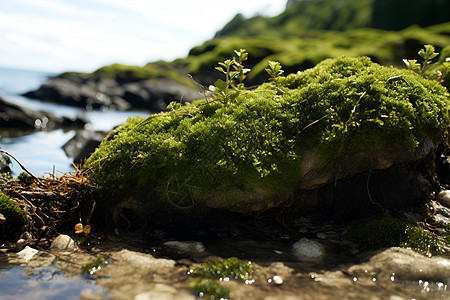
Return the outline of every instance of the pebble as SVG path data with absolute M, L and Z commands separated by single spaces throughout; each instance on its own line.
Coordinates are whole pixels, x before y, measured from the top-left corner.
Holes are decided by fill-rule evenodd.
M 436 200 L 437 200 L 442 204 L 448 206 L 446 207 L 450 207 L 450 190 L 442 190 L 444 191 L 439 192 L 437 196 L 436 195 Z
M 299 260 L 304 261 L 319 261 L 324 257 L 326 252 L 324 245 L 316 241 L 305 238 L 301 238 L 298 242 L 294 243 L 292 247 L 294 256 Z
M 67 235 L 61 234 L 53 240 L 52 245 L 51 243 L 50 249 L 55 251 L 70 252 L 76 251 L 78 248 L 76 244 L 73 239 L 69 236 Z
M 191 241 L 184 242 L 178 241 L 168 241 L 163 244 L 165 247 L 173 251 L 175 251 L 182 254 L 197 254 L 205 252 L 205 248 L 203 244 L 201 242 Z
M 321 233 L 317 233 L 317 238 L 324 240 L 327 239 L 327 234 L 320 232 Z
M 272 282 L 277 285 L 282 285 L 284 282 L 281 276 L 277 275 L 276 275 L 272 277 Z
M 24 249 L 24 248 L 27 244 L 28 243 L 25 239 L 21 238 L 22 239 L 17 240 L 13 247 L 16 251 L 18 251 Z
M 38 252 L 39 251 L 35 249 L 28 246 L 25 247 L 25 248 L 16 254 L 19 260 L 26 263 L 32 259 Z
M 143 269 L 147 271 L 160 271 L 165 270 L 168 272 L 172 271 L 176 263 L 174 260 L 159 258 L 155 258 L 151 255 L 132 251 L 128 250 L 122 250 L 117 253 L 121 259 L 129 265 L 136 269 Z

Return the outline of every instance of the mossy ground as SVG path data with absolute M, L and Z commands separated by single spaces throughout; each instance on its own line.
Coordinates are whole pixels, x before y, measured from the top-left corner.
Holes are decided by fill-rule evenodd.
M 447 33 L 450 23 L 446 23 L 439 26 L 424 28 L 414 26 L 398 31 L 388 31 L 371 28 L 355 28 L 344 31 L 309 30 L 305 31 L 299 31 L 298 27 L 275 30 L 268 29 L 259 30 L 257 34 L 249 35 L 234 35 L 217 38 L 207 41 L 191 50 L 189 56 L 178 61 L 185 65 L 185 71 L 200 79 L 204 79 L 207 83 L 212 84 L 204 74 L 210 74 L 217 62 L 226 59 L 234 49 L 245 48 L 250 54 L 246 67 L 253 69 L 248 75 L 247 81 L 249 85 L 258 84 L 266 79 L 265 69 L 269 60 L 279 61 L 286 72 L 293 72 L 313 67 L 326 58 L 334 58 L 343 55 L 355 57 L 360 56 L 366 56 L 383 65 L 402 66 L 402 59 L 419 59 L 417 52 L 424 44 L 434 44 L 438 52 L 450 43 L 450 39 Z
M 6 230 L 4 231 L 7 236 L 13 236 L 21 233 L 21 229 L 25 226 L 27 221 L 25 212 L 7 195 L 0 191 L 0 213 L 3 214 L 7 221 L 1 226 L 5 226 Z
M 303 150 L 320 149 L 323 165 L 330 164 L 343 152 L 364 151 L 378 151 L 384 147 L 415 149 L 426 136 L 441 140 L 447 125 L 448 95 L 445 88 L 410 71 L 381 66 L 372 62 L 366 57 L 355 58 L 341 57 L 324 61 L 306 72 L 288 75 L 282 85 L 264 84 L 252 91 L 242 91 L 233 104 L 226 104 L 216 101 L 199 100 L 189 105 L 172 104 L 169 111 L 147 117 L 130 119 L 124 124 L 110 133 L 86 163 L 84 168 L 90 170 L 90 178 L 97 186 L 103 201 L 110 204 L 130 196 L 138 197 L 145 202 L 156 205 L 169 202 L 179 207 L 194 206 L 217 192 L 233 207 L 236 199 L 258 193 L 269 196 L 294 191 L 300 179 L 300 168 Z
M 249 261 L 239 259 L 235 257 L 216 262 L 209 261 L 205 262 L 202 266 L 191 270 L 187 273 L 194 276 L 199 276 L 199 278 L 191 283 L 191 288 L 198 296 L 213 299 L 228 299 L 230 296 L 230 292 L 228 288 L 219 284 L 216 280 L 220 279 L 221 280 L 227 281 L 231 279 L 244 281 L 247 284 L 252 283 L 254 268 L 253 264 Z
M 371 220 L 366 223 L 353 227 L 344 234 L 344 239 L 360 244 L 365 249 L 378 249 L 378 248 L 394 246 L 410 248 L 428 255 L 433 254 L 439 254 L 444 252 L 444 247 L 448 242 L 445 235 L 441 237 L 409 223 L 401 220 L 389 217 L 384 217 Z

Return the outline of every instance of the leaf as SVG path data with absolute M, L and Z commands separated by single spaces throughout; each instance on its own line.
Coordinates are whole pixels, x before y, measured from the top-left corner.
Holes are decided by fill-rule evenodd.
M 232 72 L 229 74 L 230 78 L 231 79 L 232 79 L 238 75 L 240 73 L 236 72 Z
M 429 59 L 432 59 L 439 55 L 439 53 L 435 53 L 437 52 L 434 53 L 429 56 Z
M 223 73 L 226 73 L 223 69 L 222 67 L 215 67 L 215 69 Z
M 228 86 L 227 83 L 220 79 L 219 79 L 214 83 L 216 84 L 214 84 L 216 88 L 222 91 L 226 91 Z

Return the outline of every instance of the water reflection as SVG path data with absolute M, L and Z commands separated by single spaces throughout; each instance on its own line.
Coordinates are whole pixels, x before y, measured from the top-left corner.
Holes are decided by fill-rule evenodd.
M 5 129 L 7 130 L 0 130 L 0 147 L 4 150 L 13 155 L 30 171 L 37 176 L 41 176 L 47 173 L 51 173 L 55 170 L 57 176 L 58 172 L 68 172 L 73 170 L 72 159 L 67 157 L 61 147 L 76 134 L 76 130 L 66 130 L 60 129 L 49 131 L 30 131 Z M 128 111 L 124 112 L 116 111 L 83 111 L 85 118 L 90 122 L 85 128 L 93 130 L 109 131 L 115 127 L 123 123 L 130 117 L 141 116 L 146 117 L 148 113 L 140 111 Z M 50 106 L 52 112 L 59 116 L 75 116 L 81 111 L 77 108 L 65 107 L 53 104 L 38 102 L 38 108 L 42 110 L 42 106 Z M 18 164 L 13 163 L 13 170 L 15 177 L 22 171 Z M 27 103 L 32 103 L 36 105 L 35 101 L 28 100 Z
M 105 291 L 95 285 L 95 282 L 86 279 L 81 276 L 66 278 L 54 267 L 27 268 L 27 267 L 14 266 L 8 269 L 2 269 L 0 265 L 0 283 L 1 299 L 8 300 L 38 299 L 42 300 L 63 299 L 79 299 L 86 295 L 90 295 L 91 299 L 94 294 L 97 299 L 107 299 L 107 295 Z

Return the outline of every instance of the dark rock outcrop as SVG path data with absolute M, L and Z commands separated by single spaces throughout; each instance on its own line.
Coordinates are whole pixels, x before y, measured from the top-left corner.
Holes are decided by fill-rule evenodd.
M 103 109 L 118 110 L 122 111 L 132 109 L 142 109 L 152 111 L 161 111 L 172 101 L 191 101 L 202 97 L 197 91 L 169 79 L 144 80 L 129 82 L 121 84 L 112 78 L 94 77 L 85 74 L 73 73 L 65 73 L 48 79 L 41 87 L 36 90 L 25 93 L 24 96 L 37 99 L 90 109 Z
M 83 127 L 87 122 L 80 116 L 75 118 L 63 117 L 58 117 L 50 112 L 38 111 L 11 103 L 1 98 L 0 99 L 0 128 L 15 128 L 36 129 L 47 130 L 62 127 Z
M 4 153 L 0 153 L 0 173 L 2 174 L 6 173 L 10 174 L 12 173 L 11 168 L 11 159 L 6 155 Z
M 73 138 L 72 138 L 62 146 L 63 149 L 67 156 L 73 158 L 75 164 L 81 163 L 90 156 L 105 137 L 108 132 L 100 131 L 82 130 L 84 131 L 78 131 Z

